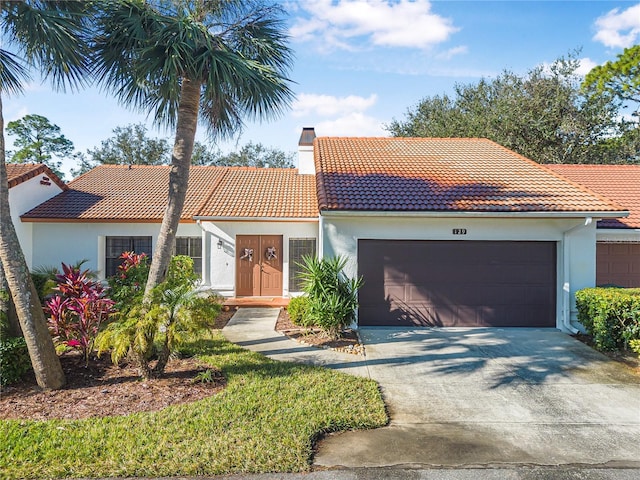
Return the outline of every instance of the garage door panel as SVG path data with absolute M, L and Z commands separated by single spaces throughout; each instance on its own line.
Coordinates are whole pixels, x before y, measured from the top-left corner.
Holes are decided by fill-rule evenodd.
M 624 287 L 640 287 L 640 244 L 634 243 L 614 243 L 598 242 L 596 249 L 596 285 L 616 285 Z
M 540 326 L 555 327 L 556 269 L 556 246 L 554 242 L 407 241 L 360 240 L 358 258 L 360 274 L 364 276 L 365 282 L 359 293 L 359 321 L 361 325 L 496 326 Z M 378 268 L 371 267 L 371 263 L 378 263 Z

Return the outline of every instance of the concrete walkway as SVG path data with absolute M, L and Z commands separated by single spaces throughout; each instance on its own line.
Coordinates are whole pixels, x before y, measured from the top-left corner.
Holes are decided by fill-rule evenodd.
M 279 308 L 240 308 L 225 327 L 222 332 L 226 339 L 253 351 L 259 352 L 279 361 L 287 361 L 322 366 L 365 377 L 369 377 L 368 369 L 362 356 L 332 351 L 304 345 L 285 336 L 274 329 L 279 313 Z
M 223 332 L 229 340 L 279 360 L 317 364 L 378 380 L 390 411 L 391 422 L 388 427 L 367 431 L 356 431 L 330 435 L 320 443 L 314 464 L 320 467 L 369 467 L 432 466 L 563 465 L 640 467 L 640 379 L 619 365 L 567 335 L 553 329 L 461 329 L 361 328 L 360 333 L 368 355 L 363 357 L 306 347 L 275 332 L 276 309 L 240 309 Z

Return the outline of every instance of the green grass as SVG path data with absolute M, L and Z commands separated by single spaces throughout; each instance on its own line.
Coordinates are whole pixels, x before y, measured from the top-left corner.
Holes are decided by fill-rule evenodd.
M 37 478 L 206 475 L 247 472 L 292 472 L 309 470 L 314 441 L 324 432 L 358 428 L 374 428 L 386 424 L 387 416 L 377 385 L 372 381 L 317 367 L 277 362 L 227 342 L 218 332 L 211 339 L 201 341 L 196 349 L 202 360 L 221 369 L 228 381 L 227 387 L 220 393 L 202 401 L 171 407 L 158 412 L 72 421 L 59 420 L 43 421 L 0 420 L 0 478 Z

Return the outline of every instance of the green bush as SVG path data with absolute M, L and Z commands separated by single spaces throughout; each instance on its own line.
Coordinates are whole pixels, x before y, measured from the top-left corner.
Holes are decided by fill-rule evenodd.
M 592 336 L 595 347 L 600 350 L 605 351 L 632 347 L 640 337 L 640 289 L 608 288 L 588 288 L 576 292 L 576 304 L 578 312 L 578 319 L 584 326 L 588 333 Z
M 128 307 L 120 312 L 119 319 L 106 327 L 96 338 L 97 355 L 110 350 L 112 361 L 116 364 L 128 354 L 138 363 L 141 375 L 144 379 L 162 375 L 172 354 L 180 351 L 181 346 L 190 341 L 194 335 L 207 331 L 212 325 L 221 308 L 220 297 L 206 298 L 197 295 L 192 259 L 184 256 L 176 256 L 171 259 L 166 280 L 153 289 L 150 304 L 144 303 L 140 295 L 135 296 Z M 151 367 L 150 361 L 156 360 L 155 366 Z
M 353 279 L 347 278 L 343 271 L 346 264 L 346 259 L 338 257 L 318 259 L 312 256 L 305 256 L 303 259 L 301 276 L 303 280 L 303 287 L 309 298 L 308 318 L 311 324 L 319 327 L 332 338 L 338 338 L 342 329 L 349 325 L 355 318 L 355 313 L 358 305 L 357 298 L 357 291 L 362 284 L 362 278 Z
M 298 296 L 290 299 L 287 309 L 290 320 L 296 325 L 306 327 L 310 326 L 309 310 L 310 306 L 309 296 Z
M 26 373 L 32 368 L 25 340 L 23 337 L 16 337 L 12 338 L 0 338 L 0 386 L 5 386 L 17 382 Z

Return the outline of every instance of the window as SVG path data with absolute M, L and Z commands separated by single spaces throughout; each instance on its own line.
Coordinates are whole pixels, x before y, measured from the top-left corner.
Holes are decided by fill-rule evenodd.
M 141 237 L 106 237 L 106 259 L 105 263 L 106 277 L 116 275 L 117 269 L 121 262 L 120 257 L 123 252 L 128 251 L 133 251 L 138 254 L 145 253 L 151 258 L 152 252 L 152 236 L 143 236 Z
M 202 275 L 202 237 L 176 237 L 175 250 L 174 255 L 183 255 L 191 257 L 193 259 L 194 267 L 194 272 L 200 276 Z
M 289 241 L 289 292 L 297 292 L 302 291 L 302 280 L 300 277 L 301 267 L 297 264 L 302 262 L 302 256 L 316 256 L 316 238 L 298 238 L 300 239 L 291 238 Z

